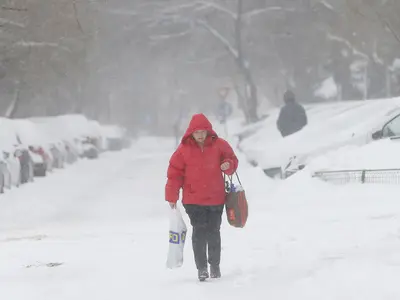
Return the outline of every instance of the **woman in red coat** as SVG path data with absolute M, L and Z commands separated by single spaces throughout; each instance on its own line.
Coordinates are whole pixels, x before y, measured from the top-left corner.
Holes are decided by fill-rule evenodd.
M 238 160 L 229 144 L 224 140 L 218 137 L 208 119 L 202 114 L 197 114 L 192 117 L 191 122 L 178 147 L 171 157 L 167 173 L 168 178 L 165 190 L 165 197 L 172 209 L 175 209 L 181 187 L 183 191 L 182 201 L 193 228 L 193 235 L 192 239 L 195 262 L 198 270 L 198 279 L 203 280 L 209 277 L 207 261 L 210 265 L 211 278 L 217 278 L 221 277 L 220 268 L 221 245 L 220 228 L 225 199 L 225 186 L 222 172 L 228 175 L 232 175 L 238 167 Z M 207 257 L 207 245 L 208 247 L 208 260 Z

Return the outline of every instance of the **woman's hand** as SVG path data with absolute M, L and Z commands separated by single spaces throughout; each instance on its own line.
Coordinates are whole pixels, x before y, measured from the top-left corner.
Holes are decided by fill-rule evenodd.
M 221 164 L 221 170 L 224 171 L 228 170 L 230 167 L 230 163 L 228 162 L 223 162 L 225 163 Z

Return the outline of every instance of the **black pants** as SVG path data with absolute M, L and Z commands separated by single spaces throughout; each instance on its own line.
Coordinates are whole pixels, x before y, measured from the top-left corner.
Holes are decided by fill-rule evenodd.
M 195 261 L 197 269 L 203 269 L 207 268 L 207 245 L 208 247 L 208 263 L 211 265 L 219 266 L 221 254 L 221 241 L 220 230 L 222 214 L 224 206 L 211 206 L 189 205 L 184 205 L 186 211 L 190 219 L 191 224 L 193 227 L 192 241 Z

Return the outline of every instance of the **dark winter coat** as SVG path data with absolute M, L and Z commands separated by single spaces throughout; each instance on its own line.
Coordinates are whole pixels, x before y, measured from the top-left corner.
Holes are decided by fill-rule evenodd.
M 230 168 L 223 173 L 231 176 L 236 170 L 238 166 L 238 160 L 228 142 L 218 137 L 208 119 L 202 114 L 198 114 L 193 116 L 189 126 L 178 147 L 171 157 L 167 173 L 167 181 L 165 189 L 165 199 L 169 202 L 176 203 L 179 198 L 179 192 L 182 187 L 183 195 L 182 200 L 183 204 L 194 204 L 207 206 L 222 205 L 225 201 L 225 186 L 221 166 L 225 162 L 230 162 Z M 202 150 L 191 135 L 198 130 L 207 130 L 208 134 Z
M 305 126 L 306 126 L 308 122 L 306 112 L 304 108 L 298 103 L 294 101 L 290 101 L 292 102 L 287 102 L 280 112 L 277 122 L 277 126 L 283 137 L 290 135 L 301 130 Z

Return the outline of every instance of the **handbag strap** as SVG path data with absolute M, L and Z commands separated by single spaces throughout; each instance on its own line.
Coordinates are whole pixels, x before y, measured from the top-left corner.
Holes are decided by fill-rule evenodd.
M 224 182 L 226 178 L 226 176 L 227 176 L 229 180 L 231 185 L 232 185 L 233 181 L 233 175 L 226 175 L 224 172 Z M 235 172 L 236 177 L 240 185 L 243 187 L 243 186 L 240 180 L 239 176 L 237 172 Z

